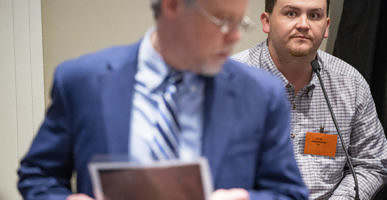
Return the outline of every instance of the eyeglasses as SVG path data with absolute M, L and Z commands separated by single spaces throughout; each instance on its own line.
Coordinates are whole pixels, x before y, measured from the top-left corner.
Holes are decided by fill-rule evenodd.
M 236 23 L 226 19 L 221 19 L 211 14 L 202 7 L 196 2 L 195 1 L 194 5 L 202 15 L 206 17 L 214 24 L 220 27 L 220 32 L 224 34 L 227 34 L 236 29 L 240 29 L 246 32 L 252 29 L 252 26 L 253 28 L 255 24 L 252 21 L 248 16 L 244 16 L 242 20 Z

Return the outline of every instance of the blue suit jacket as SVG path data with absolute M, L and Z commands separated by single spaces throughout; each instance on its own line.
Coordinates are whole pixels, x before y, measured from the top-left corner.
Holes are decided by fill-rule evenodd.
M 52 104 L 47 112 L 45 119 L 28 153 L 22 161 L 18 172 L 19 176 L 18 188 L 25 199 L 32 200 L 38 199 L 53 200 L 65 199 L 71 193 L 69 181 L 73 171 L 77 171 L 77 192 L 93 195 L 87 165 L 91 158 L 97 154 L 127 154 L 130 125 L 131 104 L 137 66 L 139 43 L 130 46 L 115 47 L 62 63 L 56 70 L 52 92 Z M 306 199 L 308 192 L 303 183 L 294 159 L 289 134 L 289 107 L 281 84 L 266 73 L 231 60 L 227 60 L 222 71 L 215 78 L 206 78 L 204 128 L 202 142 L 202 155 L 208 158 L 215 188 L 244 188 L 250 191 L 251 199 Z

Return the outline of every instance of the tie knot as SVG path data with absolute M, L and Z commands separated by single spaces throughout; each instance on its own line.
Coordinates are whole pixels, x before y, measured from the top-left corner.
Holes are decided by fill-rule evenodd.
M 178 71 L 171 71 L 167 77 L 168 82 L 171 84 L 176 86 L 180 84 L 183 80 L 183 73 Z
M 175 96 L 178 91 L 183 79 L 183 73 L 181 72 L 176 71 L 172 70 L 173 71 L 170 71 L 164 80 L 164 84 L 163 93 L 168 93 L 173 96 Z

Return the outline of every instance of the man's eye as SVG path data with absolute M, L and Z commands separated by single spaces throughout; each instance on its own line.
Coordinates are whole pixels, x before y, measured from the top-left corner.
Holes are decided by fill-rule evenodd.
M 296 15 L 296 12 L 292 11 L 290 11 L 286 13 L 286 16 L 291 17 L 291 18 L 296 17 L 297 13 Z
M 309 18 L 313 20 L 317 20 L 321 18 L 321 15 L 318 13 L 310 13 L 309 16 Z

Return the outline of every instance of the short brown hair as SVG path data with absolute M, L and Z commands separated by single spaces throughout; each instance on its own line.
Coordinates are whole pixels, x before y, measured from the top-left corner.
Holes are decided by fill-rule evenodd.
M 274 6 L 277 0 L 265 0 L 265 12 L 270 13 L 272 13 Z M 330 0 L 327 0 L 327 17 L 329 14 L 329 8 Z
M 151 7 L 153 11 L 154 18 L 156 19 L 160 16 L 162 11 L 161 10 L 161 1 L 163 0 L 151 0 Z M 192 3 L 197 0 L 184 0 L 184 2 L 188 5 L 192 4 Z

